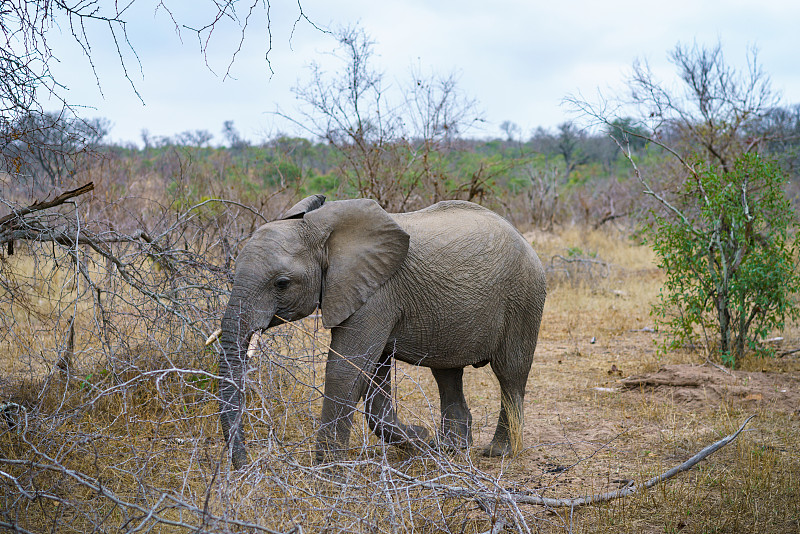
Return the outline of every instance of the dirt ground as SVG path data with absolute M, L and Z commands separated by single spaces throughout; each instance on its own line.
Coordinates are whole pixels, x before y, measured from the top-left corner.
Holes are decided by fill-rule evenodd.
M 719 439 L 726 424 L 737 425 L 751 414 L 782 415 L 792 422 L 795 439 L 800 435 L 800 362 L 795 355 L 764 362 L 764 369 L 732 370 L 707 362 L 695 354 L 679 354 L 658 358 L 654 346 L 656 332 L 627 331 L 616 335 L 601 337 L 576 334 L 565 339 L 543 339 L 539 345 L 527 387 L 523 452 L 506 467 L 525 476 L 518 482 L 533 481 L 544 486 L 552 481 L 564 491 L 557 496 L 570 496 L 613 489 L 630 480 L 642 466 L 652 465 L 665 470 L 684 461 L 703 446 Z M 474 442 L 478 446 L 490 442 L 499 408 L 499 387 L 489 367 L 465 370 L 465 389 L 474 419 Z M 435 395 L 435 385 L 426 378 L 425 370 L 409 368 L 398 371 L 413 376 L 415 381 Z M 771 445 L 800 454 L 800 443 L 789 441 Z M 749 433 L 759 433 L 758 417 L 749 426 Z M 691 441 L 700 444 L 696 451 L 688 446 Z M 488 467 L 492 461 L 488 459 L 482 467 Z
M 708 445 L 735 431 L 749 415 L 757 415 L 738 439 L 691 470 L 636 498 L 577 510 L 572 519 L 575 532 L 747 532 L 753 529 L 769 532 L 800 532 L 800 372 L 800 352 L 764 359 L 752 356 L 732 371 L 708 360 L 701 348 L 666 352 L 657 350 L 665 335 L 656 331 L 649 310 L 660 288 L 661 274 L 645 251 L 641 257 L 611 257 L 607 274 L 551 283 L 539 341 L 526 392 L 523 452 L 511 460 L 476 459 L 476 466 L 502 477 L 508 489 L 557 498 L 573 497 L 615 490 L 632 482 L 639 483 L 683 462 Z M 490 442 L 499 408 L 499 388 L 489 366 L 465 371 L 465 389 L 474 420 L 474 445 L 480 447 Z M 778 355 L 800 348 L 800 327 L 793 325 L 772 342 Z M 426 370 L 398 366 L 398 375 L 407 373 L 425 392 L 427 399 L 435 398 L 436 389 Z M 562 242 L 541 244 L 541 235 L 528 235 L 535 245 L 538 237 L 544 262 L 565 247 Z M 777 475 L 783 478 L 766 483 L 763 478 Z M 759 493 L 753 486 L 773 484 Z M 628 246 L 618 254 L 630 254 Z

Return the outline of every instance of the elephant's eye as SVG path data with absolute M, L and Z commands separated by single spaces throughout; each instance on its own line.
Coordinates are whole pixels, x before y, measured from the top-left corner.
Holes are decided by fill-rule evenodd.
M 289 287 L 289 286 L 291 282 L 290 278 L 281 276 L 283 277 L 279 277 L 275 280 L 274 284 L 277 289 L 284 290 Z

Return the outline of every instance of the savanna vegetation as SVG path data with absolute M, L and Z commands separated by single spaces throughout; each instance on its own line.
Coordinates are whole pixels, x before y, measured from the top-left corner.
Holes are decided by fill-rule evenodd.
M 583 120 L 526 133 L 509 120 L 502 139 L 477 139 L 471 128 L 479 115 L 452 78 L 413 73 L 400 101 L 391 103 L 371 62 L 372 44 L 359 29 L 340 31 L 342 70 L 329 74 L 316 67 L 296 91 L 304 112 L 288 118 L 308 133 L 301 137 L 278 135 L 257 144 L 240 136 L 233 121 L 223 124 L 221 142 L 205 130 L 162 139 L 143 132 L 140 146 L 106 144 L 107 122 L 33 110 L 25 102 L 5 108 L 1 126 L 0 231 L 0 528 L 17 532 L 474 532 L 797 532 L 800 528 L 800 361 L 798 357 L 796 208 L 800 189 L 800 106 L 780 102 L 757 66 L 741 75 L 724 63 L 719 47 L 677 47 L 672 56 L 686 92 L 670 93 L 640 64 L 635 65 L 629 93 L 616 99 L 624 113 L 606 114 L 612 107 L 573 100 Z M 404 450 L 382 445 L 358 416 L 348 460 L 335 466 L 317 466 L 312 461 L 328 336 L 316 316 L 268 331 L 251 349 L 245 425 L 252 463 L 242 471 L 231 471 L 219 424 L 216 373 L 218 346 L 205 342 L 220 323 L 237 253 L 252 231 L 310 193 L 336 198 L 370 197 L 390 211 L 410 211 L 447 198 L 477 201 L 510 219 L 533 244 L 548 270 L 549 295 L 526 401 L 524 450 L 512 458 L 484 459 L 476 451 Z M 750 414 L 756 414 L 746 433 L 689 472 L 633 496 L 584 507 L 523 504 L 520 496 L 575 497 L 639 485 L 737 429 Z M 435 429 L 439 409 L 435 384 L 426 370 L 397 364 L 393 371 L 402 418 Z M 497 383 L 488 369 L 465 372 L 476 444 L 486 444 L 499 407 Z

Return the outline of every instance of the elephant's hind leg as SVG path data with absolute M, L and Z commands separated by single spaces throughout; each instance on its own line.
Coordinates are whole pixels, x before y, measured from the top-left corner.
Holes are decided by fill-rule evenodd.
M 441 436 L 444 447 L 459 449 L 468 448 L 472 443 L 471 425 L 472 419 L 463 391 L 463 369 L 458 367 L 453 369 L 431 369 L 438 386 L 440 398 L 442 420 L 441 425 Z
M 392 402 L 391 377 L 391 356 L 385 353 L 377 365 L 373 374 L 366 384 L 364 397 L 367 419 L 370 429 L 386 443 L 400 445 L 427 441 L 428 433 L 426 429 L 420 426 L 403 424 L 398 418 Z
M 524 420 L 523 405 L 525 390 L 530 364 L 521 365 L 523 360 L 505 356 L 497 360 L 493 360 L 491 364 L 493 370 L 498 379 L 501 390 L 501 405 L 499 417 L 495 433 L 493 439 L 483 452 L 485 456 L 499 456 L 506 455 L 516 452 L 521 448 Z

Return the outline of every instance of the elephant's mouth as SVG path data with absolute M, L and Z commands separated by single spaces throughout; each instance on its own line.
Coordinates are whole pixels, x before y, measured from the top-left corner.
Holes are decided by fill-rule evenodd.
M 280 315 L 276 314 L 272 318 L 268 324 L 267 328 L 270 328 L 281 325 L 289 321 L 283 319 Z
M 247 357 L 250 358 L 254 355 L 258 347 L 259 341 L 260 343 L 262 333 L 266 330 L 275 326 L 282 325 L 288 321 L 275 314 L 266 328 L 257 328 L 250 331 L 245 338 L 243 344 L 247 346 Z

